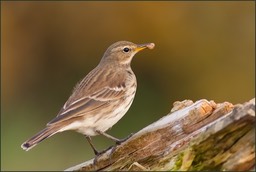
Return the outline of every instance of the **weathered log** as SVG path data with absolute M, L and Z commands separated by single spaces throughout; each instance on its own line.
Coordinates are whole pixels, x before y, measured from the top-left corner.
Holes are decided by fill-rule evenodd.
M 164 171 L 171 170 L 230 170 L 234 171 L 239 170 L 251 170 L 255 168 L 255 98 L 248 102 L 233 106 L 230 102 L 219 103 L 217 104 L 213 101 L 208 101 L 204 99 L 198 101 L 194 103 L 190 100 L 186 100 L 181 102 L 175 102 L 173 108 L 169 114 L 136 133 L 126 141 L 119 145 L 110 148 L 104 153 L 97 158 L 96 164 L 93 159 L 67 169 L 66 171 L 96 171 L 100 170 L 109 171 L 116 170 L 120 171 L 151 170 L 155 171 L 164 170 Z

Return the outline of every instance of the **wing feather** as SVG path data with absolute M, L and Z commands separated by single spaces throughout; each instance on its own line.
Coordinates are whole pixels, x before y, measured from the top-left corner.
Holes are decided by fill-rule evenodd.
M 81 116 L 84 116 L 92 114 L 96 114 L 96 111 L 100 111 L 104 106 L 106 107 L 113 101 L 115 101 L 125 96 L 125 93 L 126 89 L 124 80 L 121 79 L 120 82 L 110 83 L 106 84 L 108 85 L 104 87 L 95 88 L 91 89 L 86 87 L 86 86 L 81 85 L 82 83 L 86 83 L 82 80 L 79 85 L 75 87 L 79 88 L 79 89 L 75 91 L 64 105 L 57 116 L 57 117 L 50 121 L 47 125 L 51 125 L 65 121 L 74 118 Z M 107 81 L 110 82 L 114 80 L 112 80 Z M 84 96 L 79 96 L 79 95 L 83 95 Z M 94 92 L 90 91 L 93 90 Z

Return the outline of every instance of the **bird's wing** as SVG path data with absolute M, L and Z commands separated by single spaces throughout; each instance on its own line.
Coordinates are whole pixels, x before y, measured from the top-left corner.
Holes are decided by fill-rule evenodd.
M 54 124 L 65 121 L 69 119 L 87 115 L 92 114 L 93 114 L 103 108 L 108 106 L 111 102 L 121 98 L 125 96 L 125 84 L 122 82 L 120 82 L 115 84 L 111 84 L 100 89 L 90 94 L 85 94 L 83 98 L 81 96 L 77 99 L 70 100 L 70 99 L 67 101 L 59 113 L 57 117 L 52 120 L 47 124 L 48 126 Z

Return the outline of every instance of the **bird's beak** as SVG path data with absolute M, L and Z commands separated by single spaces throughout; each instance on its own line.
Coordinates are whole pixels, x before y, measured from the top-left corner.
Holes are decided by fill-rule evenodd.
M 146 43 L 144 44 L 138 44 L 135 50 L 137 52 L 138 52 L 146 48 L 151 49 L 152 49 L 156 46 L 155 45 L 154 43 Z

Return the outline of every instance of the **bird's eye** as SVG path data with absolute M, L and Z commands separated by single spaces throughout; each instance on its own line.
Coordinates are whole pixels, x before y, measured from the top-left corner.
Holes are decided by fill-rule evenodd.
M 128 52 L 131 50 L 127 47 L 126 46 L 123 50 L 123 52 L 127 53 Z

